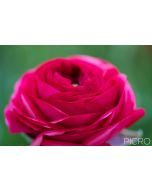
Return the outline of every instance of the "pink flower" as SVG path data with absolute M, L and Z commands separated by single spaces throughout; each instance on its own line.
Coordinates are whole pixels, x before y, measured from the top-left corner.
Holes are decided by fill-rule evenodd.
M 5 110 L 5 117 L 10 133 L 24 133 L 31 137 L 34 139 L 32 145 L 107 145 L 108 141 L 123 129 L 129 127 L 144 115 L 144 110 L 136 107 L 136 100 L 132 89 L 125 75 L 120 73 L 119 72 L 116 67 L 104 60 L 87 56 L 74 56 L 72 57 L 50 60 L 36 68 L 27 72 L 20 78 L 15 87 L 14 92 L 8 105 Z

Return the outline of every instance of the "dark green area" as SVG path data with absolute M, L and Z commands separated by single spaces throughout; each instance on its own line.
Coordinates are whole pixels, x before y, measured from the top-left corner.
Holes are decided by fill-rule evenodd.
M 137 97 L 137 105 L 140 107 L 144 107 L 146 111 L 145 117 L 139 121 L 133 126 L 130 128 L 135 129 L 142 129 L 144 132 L 144 138 L 152 138 L 152 46 L 84 46 L 86 45 L 80 46 L 73 45 L 75 46 L 0 46 L 0 145 L 28 145 L 28 143 L 24 136 L 20 135 L 21 134 L 13 135 L 8 133 L 7 128 L 4 121 L 3 110 L 7 104 L 10 96 L 13 90 L 14 84 L 23 73 L 30 68 L 34 67 L 44 61 L 48 59 L 56 57 L 69 56 L 77 54 L 86 54 L 91 56 L 95 56 L 109 60 L 111 62 L 118 67 L 121 72 L 127 74 L 129 80 L 132 85 Z

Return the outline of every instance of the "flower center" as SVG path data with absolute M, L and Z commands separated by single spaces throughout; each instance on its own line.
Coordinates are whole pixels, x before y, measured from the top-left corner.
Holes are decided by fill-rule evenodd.
M 72 86 L 75 87 L 79 86 L 79 81 L 80 73 L 80 69 L 78 67 L 74 66 L 73 66 L 70 76 L 71 75 L 70 77 L 71 79 Z
M 79 86 L 79 84 L 77 83 L 72 83 L 72 86 L 75 87 Z
M 76 87 L 80 85 L 80 79 L 81 71 L 79 67 L 75 65 L 67 65 L 63 64 L 63 66 L 62 64 L 58 71 L 59 74 L 65 78 L 69 79 L 71 81 L 71 85 L 74 87 Z

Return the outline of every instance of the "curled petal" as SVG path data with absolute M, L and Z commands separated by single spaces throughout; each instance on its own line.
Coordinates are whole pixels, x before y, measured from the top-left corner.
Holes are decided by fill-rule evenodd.
M 85 140 L 84 145 L 91 145 L 89 146 L 101 144 L 107 141 L 123 129 L 128 127 L 134 123 L 142 117 L 143 117 L 144 113 L 144 110 L 143 109 L 140 109 L 136 110 L 130 114 L 130 115 L 123 119 L 119 122 L 111 126 L 106 127 L 96 134 Z
M 33 98 L 33 100 L 36 104 L 40 111 L 51 121 L 61 119 L 66 117 L 69 116 L 58 108 L 50 104 L 49 104 L 46 102 L 42 100 L 37 98 Z

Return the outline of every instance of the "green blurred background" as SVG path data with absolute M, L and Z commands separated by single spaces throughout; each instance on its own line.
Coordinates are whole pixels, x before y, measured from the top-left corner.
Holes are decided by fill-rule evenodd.
M 120 71 L 127 74 L 129 80 L 132 85 L 137 97 L 137 106 L 145 108 L 146 112 L 146 116 L 130 128 L 134 130 L 138 129 L 142 129 L 144 133 L 144 138 L 151 138 L 152 142 L 152 46 L 95 46 L 91 45 L 87 46 L 83 45 L 61 46 L 57 45 L 53 46 L 22 46 L 0 46 L 0 145 L 27 145 L 29 144 L 23 135 L 18 134 L 16 135 L 9 134 L 6 126 L 4 120 L 3 112 L 4 108 L 7 104 L 10 96 L 13 90 L 14 83 L 18 80 L 22 73 L 46 60 L 51 58 L 64 56 L 68 56 L 76 54 L 85 54 L 102 58 L 108 60 L 118 67 Z

